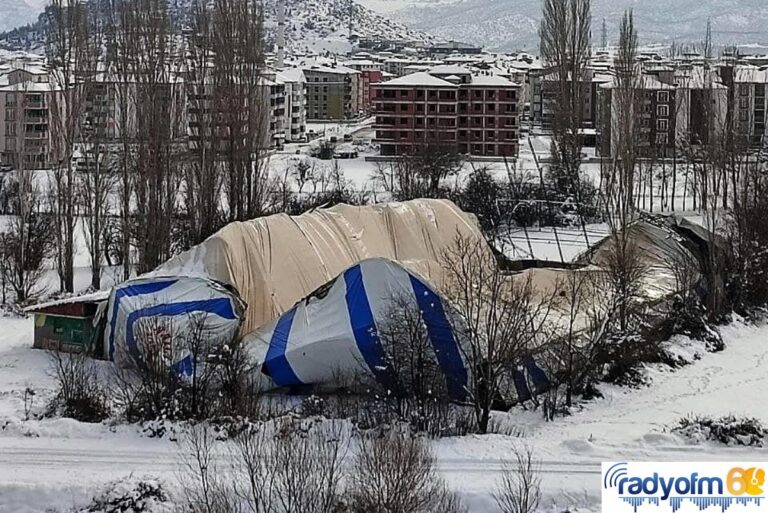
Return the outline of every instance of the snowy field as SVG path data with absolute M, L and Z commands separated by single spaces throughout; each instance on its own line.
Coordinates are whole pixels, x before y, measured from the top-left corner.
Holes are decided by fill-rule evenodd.
M 515 436 L 499 435 L 458 437 L 433 442 L 441 471 L 451 486 L 461 492 L 473 513 L 498 511 L 491 497 L 496 477 L 517 443 L 532 446 L 541 462 L 544 497 L 542 512 L 599 511 L 600 461 L 619 460 L 671 461 L 758 460 L 768 457 L 768 449 L 718 447 L 711 445 L 693 445 L 666 431 L 682 417 L 692 414 L 717 416 L 732 414 L 756 417 L 768 424 L 768 410 L 763 402 L 768 394 L 768 325 L 749 326 L 737 323 L 722 330 L 726 345 L 724 353 L 705 353 L 697 344 L 682 338 L 676 341 L 689 352 L 700 352 L 700 360 L 675 372 L 660 368 L 649 368 L 653 385 L 635 391 L 603 385 L 604 398 L 585 404 L 575 415 L 544 424 L 540 412 L 516 410 L 498 417 Z M 47 372 L 49 359 L 44 352 L 32 349 L 32 319 L 0 318 L 0 512 L 41 513 L 55 507 L 60 511 L 86 504 L 101 484 L 130 475 L 158 477 L 173 487 L 178 471 L 178 445 L 171 440 L 145 438 L 135 426 L 99 424 L 91 425 L 65 419 L 24 420 L 23 392 L 28 386 L 37 390 L 33 411 L 39 411 L 50 396 L 53 382 Z

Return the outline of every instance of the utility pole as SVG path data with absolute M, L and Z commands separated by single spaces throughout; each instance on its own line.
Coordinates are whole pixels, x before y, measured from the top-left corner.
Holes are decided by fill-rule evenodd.
M 602 49 L 604 50 L 607 48 L 608 44 L 608 34 L 606 20 L 607 19 L 603 18 L 602 23 L 601 44 Z
M 278 69 L 282 69 L 284 67 L 285 55 L 285 49 L 286 39 L 285 35 L 286 27 L 286 9 L 285 0 L 278 0 L 278 14 L 277 47 L 277 62 L 276 64 Z
M 349 21 L 348 26 L 349 36 L 350 42 L 353 36 L 354 23 L 353 25 L 354 11 L 354 2 L 350 2 L 349 11 Z

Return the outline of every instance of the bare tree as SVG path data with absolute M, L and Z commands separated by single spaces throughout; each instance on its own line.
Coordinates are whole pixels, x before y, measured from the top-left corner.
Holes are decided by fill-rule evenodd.
M 264 37 L 262 4 L 252 0 L 215 0 L 213 4 L 211 21 L 213 26 L 212 49 L 215 56 L 213 70 L 212 111 L 217 119 L 214 128 L 216 133 L 217 151 L 224 163 L 224 189 L 227 199 L 230 221 L 245 220 L 262 215 L 265 201 L 268 181 L 268 169 L 266 165 L 266 152 L 269 147 L 270 99 L 271 91 L 269 83 L 264 76 Z
M 513 452 L 515 460 L 505 465 L 493 496 L 502 513 L 534 513 L 538 508 L 541 498 L 540 485 L 541 487 L 540 465 L 534 457 L 533 448 L 526 446 L 515 446 Z
M 178 205 L 180 144 L 184 106 L 183 88 L 180 81 L 177 38 L 172 34 L 167 4 L 160 0 L 133 0 L 123 3 L 122 23 L 126 25 L 125 46 L 124 50 L 128 55 L 128 74 L 135 81 L 136 149 L 135 159 L 136 171 L 132 178 L 136 210 L 132 229 L 138 251 L 138 271 L 143 272 L 151 270 L 171 256 L 171 233 Z
M 454 245 L 445 252 L 443 265 L 446 284 L 444 290 L 451 303 L 455 334 L 461 334 L 460 343 L 466 361 L 471 371 L 467 393 L 475 412 L 479 433 L 487 433 L 491 410 L 499 399 L 502 383 L 511 368 L 531 352 L 544 328 L 552 306 L 552 296 L 556 291 L 538 291 L 529 277 L 521 276 L 514 277 L 503 273 L 484 242 L 457 235 Z
M 221 168 L 217 145 L 217 116 L 210 113 L 217 94 L 213 82 L 214 51 L 213 47 L 214 27 L 212 16 L 213 7 L 209 2 L 197 1 L 193 3 L 193 33 L 187 41 L 188 48 L 185 73 L 186 96 L 189 108 L 189 137 L 191 158 L 187 163 L 184 184 L 184 202 L 190 225 L 191 243 L 199 243 L 216 231 L 223 223 L 223 213 L 220 207 L 222 190 Z
M 116 114 L 114 118 L 116 133 L 119 143 L 118 155 L 120 172 L 117 187 L 120 215 L 120 229 L 109 231 L 119 239 L 113 245 L 120 248 L 119 252 L 122 257 L 122 277 L 124 281 L 130 278 L 132 261 L 131 256 L 131 235 L 134 231 L 132 211 L 133 187 L 133 177 L 135 169 L 136 109 L 136 79 L 133 69 L 133 36 L 136 19 L 131 13 L 130 4 L 133 0 L 109 0 L 106 12 L 106 45 L 105 74 L 114 93 Z
M 421 310 L 412 294 L 398 294 L 390 299 L 389 305 L 377 329 L 381 342 L 386 349 L 387 370 L 380 380 L 386 382 L 382 385 L 368 387 L 378 399 L 377 403 L 389 408 L 395 419 L 409 423 L 416 432 L 427 432 L 436 436 L 452 429 L 453 420 L 451 399 L 448 385 L 455 377 L 445 375 L 439 364 Z
M 101 45 L 101 41 L 92 41 L 88 5 L 78 0 L 71 1 L 53 0 L 46 10 L 47 22 L 46 51 L 53 91 L 50 97 L 49 117 L 52 125 L 52 152 L 55 160 L 53 176 L 54 180 L 53 205 L 58 227 L 57 234 L 57 263 L 62 291 L 74 292 L 74 235 L 77 218 L 77 186 L 73 161 L 75 148 L 79 139 L 86 95 L 85 87 L 88 82 L 81 80 L 84 74 L 94 73 Z
M 109 112 L 115 98 L 114 90 L 102 75 L 106 67 L 104 50 L 105 24 L 102 12 L 94 6 L 88 10 L 88 19 L 89 33 L 86 41 L 88 58 L 79 73 L 81 86 L 83 90 L 85 105 L 82 110 L 78 146 L 84 166 L 77 175 L 76 191 L 84 218 L 83 222 L 88 251 L 91 258 L 91 288 L 98 290 L 101 285 L 101 270 L 104 251 L 104 236 L 107 224 L 106 219 L 110 212 L 110 201 L 116 185 L 116 163 L 112 149 L 114 134 L 108 123 Z
M 730 167 L 736 160 L 735 154 L 736 148 L 726 133 L 728 128 L 727 105 L 727 93 L 711 62 L 711 28 L 708 24 L 707 38 L 702 45 L 705 56 L 705 64 L 698 72 L 697 89 L 690 94 L 696 93 L 695 98 L 691 100 L 691 108 L 697 115 L 692 120 L 691 135 L 684 150 L 693 170 L 694 188 L 707 232 L 707 246 L 704 267 L 708 282 L 707 301 L 707 309 L 712 319 L 720 315 L 724 297 L 722 272 L 723 268 L 722 256 L 721 233 L 724 228 L 723 202 L 727 205 L 726 194 Z
M 588 92 L 584 85 L 589 83 L 586 75 L 590 49 L 591 0 L 544 0 L 543 13 L 540 31 L 542 59 L 554 69 L 555 81 L 555 96 L 553 118 L 555 160 L 561 168 L 557 176 L 562 176 L 566 187 L 572 190 L 580 202 L 579 191 L 581 156 L 581 140 L 579 133 L 583 119 L 585 102 Z
M 611 289 L 619 310 L 619 324 L 622 331 L 627 331 L 632 301 L 640 294 L 637 289 L 645 271 L 631 228 L 636 219 L 635 200 L 634 196 L 637 183 L 639 129 L 640 78 L 638 66 L 636 62 L 638 41 L 632 11 L 625 12 L 621 25 L 618 56 L 616 57 L 617 85 L 612 109 L 616 111 L 612 121 L 616 126 L 614 143 L 617 149 L 611 164 L 611 173 L 605 183 L 605 202 L 610 231 L 608 256 L 605 263 L 610 279 Z
M 732 190 L 734 196 L 733 209 L 727 219 L 728 258 L 726 259 L 729 278 L 728 288 L 730 304 L 739 311 L 747 312 L 754 307 L 763 305 L 768 298 L 768 282 L 765 275 L 768 265 L 768 161 L 767 155 L 759 154 L 753 163 L 747 163 L 744 170 L 740 173 L 740 179 Z
M 15 176 L 17 183 L 15 192 L 11 200 L 11 206 L 13 213 L 2 237 L 3 248 L 2 255 L 3 285 L 11 288 L 15 295 L 15 302 L 24 303 L 44 292 L 45 263 L 51 252 L 54 228 L 50 217 L 43 213 L 41 206 L 41 195 L 37 186 L 34 182 L 32 172 L 24 168 L 23 146 Z

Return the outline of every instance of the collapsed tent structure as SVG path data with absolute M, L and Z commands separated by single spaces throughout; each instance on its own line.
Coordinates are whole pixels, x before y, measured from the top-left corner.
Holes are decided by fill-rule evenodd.
M 691 233 L 681 233 L 676 229 L 680 222 L 673 217 L 666 218 L 646 216 L 646 218 L 631 225 L 628 229 L 628 236 L 631 246 L 630 251 L 635 252 L 635 261 L 631 264 L 638 268 L 635 272 L 639 277 L 642 293 L 646 301 L 655 302 L 676 293 L 684 286 L 701 286 L 701 262 L 706 258 L 699 252 L 699 246 Z M 611 259 L 614 258 L 616 239 L 609 236 L 599 242 L 578 259 L 578 264 L 595 266 L 598 270 L 610 268 Z
M 130 280 L 113 288 L 109 296 L 104 341 L 104 355 L 118 365 L 143 367 L 149 362 L 167 367 L 176 367 L 180 374 L 187 373 L 194 364 L 191 360 L 190 347 L 183 342 L 184 336 L 193 333 L 198 338 L 214 341 L 231 341 L 237 334 L 243 318 L 245 308 L 236 291 L 210 279 L 179 276 L 165 276 Z
M 440 294 L 444 282 L 442 258 L 459 237 L 488 252 L 489 262 L 495 258 L 473 215 L 463 212 L 449 200 L 424 200 L 359 207 L 339 205 L 293 217 L 281 214 L 228 225 L 201 244 L 161 265 L 157 270 L 116 286 L 94 321 L 104 326 L 103 355 L 121 365 L 141 366 L 158 364 L 184 374 L 193 371 L 197 362 L 180 341 L 194 328 L 223 346 L 239 336 L 254 365 L 253 376 L 263 390 L 308 386 L 335 387 L 347 379 L 367 375 L 392 392 L 402 383 L 391 357 L 399 349 L 381 333 L 394 299 L 404 300 L 418 311 L 429 342 L 429 355 L 442 377 L 447 393 L 456 400 L 463 399 L 472 375 L 460 334 L 455 332 L 448 303 Z M 653 304 L 676 293 L 682 285 L 699 288 L 707 244 L 692 228 L 674 220 L 649 218 L 631 226 L 629 235 L 643 265 L 643 300 Z M 512 270 L 509 280 L 530 280 L 536 294 L 551 301 L 552 323 L 562 322 L 579 331 L 589 325 L 588 305 L 577 312 L 575 321 L 560 288 L 570 277 L 587 277 L 587 297 L 606 297 L 599 278 L 609 266 L 614 239 L 608 236 L 570 265 L 557 268 L 538 266 Z M 511 370 L 510 386 L 519 400 L 530 395 L 523 385 L 526 379 L 535 385 L 535 391 L 548 386 L 546 373 L 531 360 Z M 686 272 L 686 284 L 680 284 L 682 270 Z
M 408 343 L 403 340 L 387 340 L 380 335 L 383 323 L 399 321 L 391 309 L 413 307 L 421 316 L 431 346 L 427 356 L 435 362 L 444 376 L 446 391 L 453 400 L 461 400 L 465 397 L 470 370 L 466 365 L 459 339 L 454 333 L 442 298 L 423 278 L 399 264 L 386 259 L 377 258 L 365 260 L 347 269 L 337 277 L 300 301 L 287 312 L 244 338 L 243 343 L 261 372 L 260 388 L 265 389 L 310 385 L 330 386 L 370 375 L 385 389 L 394 393 L 400 388 L 399 362 L 393 361 L 395 349 L 387 344 Z
M 249 333 L 287 311 L 297 302 L 363 259 L 381 257 L 398 262 L 434 283 L 440 283 L 442 253 L 452 245 L 457 236 L 475 240 L 490 252 L 474 216 L 464 212 L 448 200 L 419 199 L 406 202 L 357 207 L 341 204 L 328 209 L 319 209 L 297 216 L 280 214 L 228 225 L 199 245 L 165 263 L 144 278 L 171 276 L 200 276 L 229 285 L 237 291 L 248 306 L 241 332 Z
M 121 365 L 143 365 L 149 352 L 136 335 L 141 329 L 152 332 L 148 323 L 165 324 L 152 328 L 170 340 L 178 340 L 191 329 L 192 322 L 202 323 L 205 335 L 227 343 L 237 336 L 257 332 L 246 340 L 258 341 L 265 338 L 263 326 L 281 326 L 272 348 L 261 355 L 258 343 L 254 342 L 253 353 L 272 373 L 273 387 L 312 382 L 304 370 L 287 379 L 274 362 L 291 361 L 298 353 L 287 350 L 286 344 L 304 348 L 310 359 L 322 362 L 321 353 L 340 358 L 334 367 L 344 368 L 342 355 L 328 352 L 334 341 L 342 345 L 359 340 L 361 325 L 376 330 L 371 317 L 383 303 L 383 294 L 403 290 L 404 283 L 430 298 L 431 304 L 441 304 L 427 280 L 440 281 L 441 259 L 457 236 L 477 242 L 491 254 L 474 217 L 447 200 L 415 200 L 410 202 L 358 207 L 339 205 L 293 217 L 281 214 L 228 225 L 201 244 L 161 265 L 158 269 L 115 287 L 109 296 L 103 355 Z M 301 314 L 280 343 L 289 315 L 292 320 L 300 309 L 296 305 L 324 285 L 334 282 L 345 283 L 342 303 L 327 301 L 319 305 L 312 301 L 310 311 L 322 310 L 322 316 L 311 314 L 311 326 L 300 324 Z M 448 347 L 451 336 L 443 321 L 437 322 L 433 315 L 424 321 L 438 331 L 430 334 L 436 344 Z M 170 367 L 189 368 L 188 354 L 178 348 L 166 347 L 163 355 Z M 327 325 L 336 329 L 337 338 L 312 338 L 317 326 Z M 451 374 L 458 373 L 460 358 L 453 357 Z M 358 348 L 358 356 L 372 355 Z M 344 323 L 355 328 L 344 332 Z M 447 354 L 447 349 L 440 352 L 440 359 Z M 356 281 L 345 281 L 356 274 Z

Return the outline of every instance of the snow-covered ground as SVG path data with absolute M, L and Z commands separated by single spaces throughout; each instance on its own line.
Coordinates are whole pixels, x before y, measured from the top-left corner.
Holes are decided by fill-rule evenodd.
M 722 353 L 704 353 L 696 344 L 681 338 L 676 342 L 700 353 L 700 360 L 674 372 L 661 368 L 650 368 L 653 384 L 638 391 L 603 385 L 604 398 L 586 404 L 572 416 L 544 424 L 540 412 L 516 410 L 499 418 L 515 436 L 497 435 L 450 438 L 434 442 L 440 470 L 451 486 L 460 491 L 473 512 L 497 512 L 491 495 L 495 480 L 517 443 L 532 446 L 541 462 L 544 501 L 542 511 L 599 511 L 600 462 L 615 460 L 667 461 L 758 460 L 768 457 L 768 449 L 722 447 L 711 445 L 692 445 L 667 431 L 669 427 L 688 414 L 719 416 L 729 414 L 756 417 L 768 424 L 768 411 L 764 402 L 768 392 L 768 324 L 748 325 L 737 323 L 722 329 L 727 348 Z M 0 512 L 41 513 L 50 507 L 62 510 L 86 503 L 103 483 L 131 474 L 153 476 L 174 484 L 178 468 L 177 444 L 167 439 L 145 438 L 135 426 L 88 425 L 65 419 L 24 420 L 23 390 L 30 386 L 37 391 L 35 410 L 49 397 L 53 381 L 47 374 L 48 359 L 43 352 L 31 349 L 32 319 L 0 318 Z
M 598 512 L 600 461 L 617 460 L 728 460 L 768 458 L 768 449 L 742 449 L 689 444 L 666 429 L 688 414 L 719 416 L 730 414 L 757 417 L 768 424 L 768 409 L 763 404 L 768 391 L 768 325 L 750 326 L 738 323 L 723 329 L 726 351 L 716 354 L 702 353 L 700 360 L 673 373 L 658 367 L 650 370 L 654 383 L 648 388 L 632 390 L 603 386 L 604 398 L 587 404 L 572 416 L 544 424 L 540 412 L 517 410 L 498 418 L 516 436 L 498 435 L 452 438 L 434 442 L 440 469 L 452 487 L 460 490 L 473 512 L 497 512 L 491 493 L 503 464 L 512 456 L 512 448 L 521 442 L 532 446 L 541 462 L 546 512 Z M 36 392 L 32 412 L 39 413 L 51 396 L 54 384 L 49 372 L 49 359 L 44 352 L 32 349 L 33 319 L 0 315 L 0 513 L 41 513 L 52 507 L 62 512 L 76 505 L 83 505 L 105 482 L 131 474 L 154 476 L 173 484 L 178 467 L 177 443 L 145 437 L 135 425 L 89 425 L 65 419 L 25 420 L 24 392 L 28 387 Z M 509 238 L 512 257 L 560 260 L 553 228 L 512 231 Z M 589 225 L 586 239 L 581 228 L 557 229 L 564 260 L 571 259 L 608 232 L 604 225 Z M 360 188 L 371 190 L 376 163 L 364 161 L 365 153 L 359 159 L 337 161 L 347 179 Z M 369 123 L 345 125 L 315 125 L 310 128 L 341 139 L 346 132 L 364 140 L 370 132 Z M 89 284 L 88 258 L 82 233 L 78 233 L 76 263 L 76 288 L 84 290 Z M 279 172 L 291 163 L 300 147 L 295 145 L 272 157 L 272 168 Z M 525 144 L 515 169 L 537 174 L 529 145 Z M 499 177 L 508 175 L 504 162 L 484 163 Z M 538 136 L 531 141 L 538 154 L 546 153 L 548 139 Z M 56 275 L 51 269 L 47 276 L 50 291 L 56 290 Z M 105 270 L 104 287 L 113 283 L 113 270 Z M 599 177 L 599 165 L 587 164 L 590 175 Z M 468 163 L 460 179 L 479 163 Z M 332 165 L 332 161 L 312 161 L 319 165 Z M 681 338 L 678 343 L 696 348 Z

